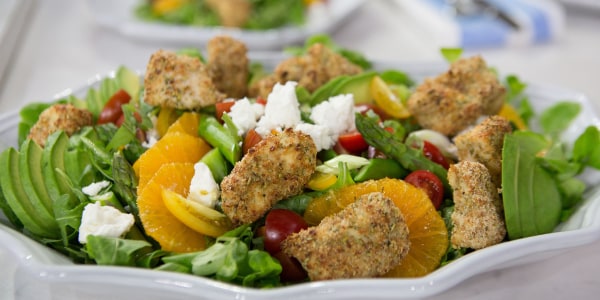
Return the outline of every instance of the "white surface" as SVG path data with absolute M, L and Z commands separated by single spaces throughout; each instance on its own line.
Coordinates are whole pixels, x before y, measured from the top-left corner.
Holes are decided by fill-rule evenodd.
M 20 51 L 14 58 L 12 70 L 0 87 L 0 113 L 13 110 L 27 102 L 46 99 L 70 87 L 77 86 L 99 73 L 105 74 L 123 64 L 140 69 L 145 65 L 151 53 L 159 48 L 173 48 L 164 44 L 127 39 L 111 31 L 97 27 L 83 1 L 42 0 L 37 3 Z M 600 243 L 596 242 L 543 261 L 477 275 L 430 299 L 595 299 L 600 293 Z M 594 12 L 581 10 L 567 12 L 566 29 L 563 39 L 553 44 L 510 49 L 488 49 L 480 52 L 490 63 L 504 72 L 516 73 L 524 80 L 565 87 L 585 93 L 598 111 L 600 104 L 600 86 L 598 82 L 600 43 L 600 16 Z M 371 58 L 409 62 L 426 62 L 439 60 L 438 49 L 432 46 L 433 42 L 405 21 L 406 17 L 386 1 L 370 1 L 353 18 L 333 34 L 334 39 L 341 44 L 366 53 Z M 3 274 L 13 274 L 17 277 L 23 276 L 23 271 L 16 268 L 15 262 L 4 253 L 0 253 L 0 264 Z M 11 299 L 14 287 L 9 277 L 8 281 L 0 281 L 0 299 Z M 38 283 L 29 287 L 66 295 L 72 292 Z M 112 291 L 120 292 L 124 288 L 114 287 Z M 28 295 L 24 293 L 19 295 L 26 299 Z
M 141 0 L 87 0 L 91 12 L 98 23 L 117 32 L 125 37 L 146 41 L 166 42 L 183 46 L 191 44 L 206 44 L 211 37 L 217 34 L 226 34 L 242 41 L 249 47 L 256 49 L 270 49 L 279 48 L 293 42 L 300 42 L 311 35 L 321 32 L 329 32 L 333 30 L 358 9 L 363 4 L 365 0 L 329 0 L 326 5 L 311 6 L 306 18 L 306 23 L 301 26 L 291 26 L 269 30 L 244 30 L 220 27 L 209 28 L 205 27 L 180 26 L 168 24 L 146 22 L 139 19 L 132 13 L 139 4 Z

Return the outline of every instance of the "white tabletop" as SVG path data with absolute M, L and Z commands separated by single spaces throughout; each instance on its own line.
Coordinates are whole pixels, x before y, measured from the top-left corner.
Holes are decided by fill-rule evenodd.
M 97 74 L 106 74 L 122 64 L 142 71 L 151 53 L 159 48 L 172 48 L 159 43 L 141 42 L 119 36 L 113 32 L 96 26 L 84 1 L 53 0 L 35 2 L 18 47 L 11 56 L 11 62 L 0 85 L 0 113 L 15 110 L 26 102 L 46 100 L 68 88 L 78 87 Z M 505 49 L 491 49 L 476 51 L 484 56 L 490 65 L 496 66 L 501 72 L 518 74 L 522 80 L 566 87 L 585 93 L 593 102 L 596 109 L 600 111 L 600 10 L 571 8 L 567 9 L 566 30 L 561 39 L 551 44 Z M 541 262 L 486 273 L 470 279 L 431 299 L 586 299 L 597 298 L 600 293 L 600 243 L 597 242 Z M 366 54 L 370 59 L 410 62 L 422 62 L 441 61 L 438 49 L 410 26 L 401 12 L 393 9 L 384 1 L 369 1 L 353 18 L 332 35 L 338 43 Z

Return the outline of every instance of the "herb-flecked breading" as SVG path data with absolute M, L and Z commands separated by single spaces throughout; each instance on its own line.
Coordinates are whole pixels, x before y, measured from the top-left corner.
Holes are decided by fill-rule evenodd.
M 479 162 L 486 166 L 491 176 L 493 182 L 497 188 L 501 188 L 502 154 L 503 143 L 505 135 L 512 132 L 512 128 L 508 120 L 500 116 L 491 116 L 470 130 L 460 134 L 454 138 L 457 149 L 459 161 L 465 160 Z
M 282 132 L 278 132 L 268 136 L 253 147 L 249 149 L 248 153 L 235 165 L 231 173 L 221 181 L 221 196 L 222 202 L 221 206 L 225 214 L 231 219 L 234 224 L 245 224 L 254 222 L 265 214 L 276 202 L 301 193 L 304 187 L 308 182 L 316 167 L 316 147 L 312 139 L 306 134 L 291 129 L 287 129 Z
M 207 45 L 208 61 L 207 65 L 210 76 L 217 89 L 228 97 L 239 99 L 247 95 L 247 88 L 249 72 L 249 61 L 247 57 L 247 49 L 244 43 L 227 36 L 218 36 L 211 39 Z
M 48 136 L 57 131 L 62 130 L 69 136 L 79 131 L 82 127 L 92 125 L 93 123 L 93 116 L 91 112 L 85 109 L 80 109 L 70 104 L 55 104 L 44 110 L 39 116 L 38 120 L 30 130 L 28 137 L 42 147 L 44 147 Z
M 275 69 L 272 74 L 260 80 L 250 87 L 250 95 L 255 96 L 260 96 L 266 98 L 273 88 L 274 84 L 278 82 L 282 84 L 288 81 L 297 81 L 299 86 L 303 87 L 312 92 L 333 78 L 345 75 L 353 75 L 362 72 L 362 68 L 352 63 L 341 55 L 321 44 L 315 44 L 310 47 L 305 55 L 290 58 L 281 62 Z
M 464 161 L 451 165 L 448 172 L 448 180 L 453 189 L 453 197 L 455 205 L 451 218 L 453 226 L 451 234 L 451 243 L 456 248 L 461 247 L 465 248 L 480 249 L 500 243 L 504 239 L 506 232 L 502 203 L 496 187 L 493 183 L 487 168 L 482 163 L 467 161 Z
M 474 57 L 461 59 L 453 63 L 448 71 L 434 78 L 429 78 L 419 85 L 409 99 L 407 105 L 409 110 L 416 120 L 422 127 L 440 132 L 448 136 L 453 136 L 476 122 L 481 115 L 494 115 L 498 113 L 504 103 L 505 88 L 498 80 L 494 72 L 489 69 L 483 59 L 479 55 Z
M 376 192 L 363 195 L 354 202 L 336 214 L 324 218 L 318 226 L 312 227 L 291 235 L 282 242 L 282 252 L 299 260 L 312 281 L 333 279 L 378 277 L 383 275 L 399 264 L 401 260 L 408 252 L 410 245 L 408 228 L 402 214 L 393 201 L 381 193 Z
M 174 52 L 163 50 L 159 50 L 152 54 L 147 67 L 144 80 L 145 91 L 144 100 L 147 103 L 154 106 L 165 106 L 180 109 L 187 109 L 192 110 L 197 109 L 211 105 L 224 99 L 226 96 L 219 92 L 213 83 L 209 74 L 207 67 L 197 58 L 184 55 L 178 55 Z

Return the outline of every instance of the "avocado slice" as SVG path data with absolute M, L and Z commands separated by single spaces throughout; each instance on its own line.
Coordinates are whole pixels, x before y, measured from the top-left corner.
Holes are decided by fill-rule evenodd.
M 56 234 L 47 228 L 42 220 L 36 214 L 36 210 L 34 206 L 30 201 L 24 190 L 20 180 L 21 176 L 19 168 L 19 153 L 13 148 L 8 148 L 0 154 L 0 164 L 1 168 L 0 177 L 0 183 L 6 202 L 14 213 L 22 223 L 25 229 L 37 236 L 50 237 L 55 238 Z
M 373 78 L 377 73 L 375 72 L 367 72 L 363 73 L 349 77 L 339 83 L 332 91 L 331 96 L 343 94 L 353 94 L 355 104 L 369 104 L 373 102 L 370 91 L 370 84 Z
M 138 101 L 139 94 L 141 89 L 140 76 L 134 72 L 123 66 L 121 66 L 117 71 L 115 77 L 117 81 L 119 87 L 125 90 L 131 97 L 132 101 Z
M 42 172 L 45 184 L 51 199 L 59 199 L 62 195 L 67 194 L 74 196 L 66 179 L 56 173 L 56 169 L 63 171 L 65 171 L 65 152 L 67 151 L 69 143 L 69 137 L 62 131 L 57 131 L 49 136 L 42 154 Z
M 45 185 L 42 173 L 42 148 L 31 139 L 27 139 L 22 145 L 18 155 L 20 178 L 21 184 L 25 193 L 36 211 L 36 217 L 40 219 L 45 225 L 47 230 L 55 231 L 59 230 L 53 212 L 53 204 Z
M 311 106 L 314 106 L 324 101 L 329 100 L 327 99 L 335 94 L 331 93 L 336 89 L 339 84 L 350 77 L 346 75 L 343 75 L 332 79 L 323 85 L 313 92 L 311 100 Z

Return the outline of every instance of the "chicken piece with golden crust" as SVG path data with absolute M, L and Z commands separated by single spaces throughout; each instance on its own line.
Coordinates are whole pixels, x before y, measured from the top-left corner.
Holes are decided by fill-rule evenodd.
M 491 116 L 473 128 L 456 136 L 454 139 L 457 149 L 459 161 L 465 160 L 479 162 L 486 166 L 491 176 L 493 182 L 497 188 L 501 188 L 502 151 L 504 139 L 505 135 L 512 132 L 512 128 L 508 120 L 500 116 Z
M 333 78 L 343 75 L 353 75 L 362 72 L 362 68 L 352 63 L 342 56 L 321 44 L 314 44 L 308 50 L 306 54 L 298 57 L 293 57 L 283 61 L 277 66 L 272 74 L 255 83 L 251 88 L 251 95 L 264 97 L 266 98 L 271 91 L 274 83 L 278 82 L 283 84 L 288 81 L 297 81 L 299 86 L 303 87 L 312 92 Z
M 235 27 L 239 28 L 244 26 L 248 20 L 252 12 L 252 4 L 250 0 L 207 0 L 206 3 L 210 8 L 216 12 L 219 17 L 222 26 L 227 27 Z
M 504 86 L 499 82 L 496 76 L 487 66 L 484 60 L 479 55 L 469 58 L 465 58 L 452 63 L 449 70 L 433 79 L 429 78 L 416 88 L 415 92 L 409 97 L 407 105 L 409 110 L 416 120 L 422 127 L 440 132 L 448 136 L 453 136 L 469 126 L 474 124 L 481 115 L 496 115 L 503 105 L 505 90 Z
M 403 216 L 393 201 L 381 193 L 376 192 L 360 196 L 355 202 L 335 214 L 324 218 L 318 226 L 312 227 L 291 235 L 282 242 L 282 251 L 286 254 L 299 260 L 311 280 L 323 280 L 349 278 L 366 278 L 382 276 L 400 263 L 401 259 L 407 254 L 410 247 L 409 232 Z
M 228 97 L 237 99 L 242 98 L 247 95 L 247 88 L 249 72 L 249 62 L 247 56 L 247 49 L 244 43 L 227 36 L 217 36 L 209 41 L 207 47 L 208 57 L 208 61 L 207 65 L 210 76 L 217 89 Z
M 69 136 L 79 131 L 83 127 L 93 125 L 93 116 L 91 112 L 85 109 L 80 109 L 70 104 L 55 104 L 44 110 L 39 116 L 38 120 L 30 130 L 28 137 L 42 147 L 44 147 L 48 136 L 57 131 L 62 130 Z
M 311 137 L 303 133 L 288 129 L 269 135 L 249 150 L 242 160 L 235 165 L 231 173 L 222 180 L 221 188 L 222 209 L 234 224 L 245 224 L 254 222 L 261 217 L 277 202 L 300 193 L 308 182 L 316 167 L 316 147 Z
M 451 234 L 451 242 L 454 247 L 480 249 L 500 243 L 504 239 L 506 232 L 502 203 L 497 190 L 486 167 L 482 163 L 467 161 L 463 161 L 450 166 L 448 173 L 448 180 L 453 189 L 453 195 L 455 206 L 451 218 L 453 226 Z
M 225 96 L 217 90 L 210 77 L 207 67 L 197 58 L 184 55 L 178 55 L 174 52 L 162 50 L 159 50 L 152 54 L 146 70 L 144 81 L 145 91 L 144 101 L 153 106 L 165 106 L 180 109 L 187 109 L 192 110 L 197 109 L 211 105 L 223 100 Z

